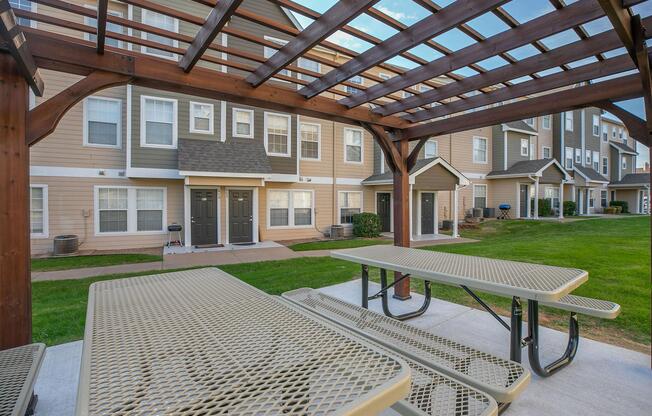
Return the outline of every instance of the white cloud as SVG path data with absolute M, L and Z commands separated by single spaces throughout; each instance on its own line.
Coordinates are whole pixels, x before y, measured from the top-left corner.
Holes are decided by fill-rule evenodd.
M 354 50 L 359 52 L 365 49 L 365 45 L 360 39 L 349 34 L 341 31 L 337 31 L 327 38 L 327 40 L 334 43 L 346 48 Z
M 416 16 L 408 15 L 405 13 L 397 11 L 392 10 L 382 5 L 377 7 L 378 10 L 391 17 L 394 19 L 399 20 L 407 18 L 408 19 L 412 19 Z

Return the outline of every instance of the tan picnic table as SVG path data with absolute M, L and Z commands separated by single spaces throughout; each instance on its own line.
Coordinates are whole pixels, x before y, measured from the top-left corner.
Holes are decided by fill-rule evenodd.
M 406 397 L 410 390 L 410 370 L 405 361 L 305 312 L 301 312 L 216 268 L 209 268 L 94 283 L 90 290 L 76 415 L 126 414 L 193 415 L 216 414 L 241 415 L 369 415 L 386 408 Z

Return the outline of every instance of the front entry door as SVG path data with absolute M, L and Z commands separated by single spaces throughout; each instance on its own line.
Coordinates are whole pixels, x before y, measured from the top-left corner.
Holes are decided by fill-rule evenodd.
M 528 212 L 529 190 L 529 185 L 522 185 L 524 184 L 520 185 L 520 195 L 519 202 L 520 200 L 520 205 L 519 210 L 520 208 L 519 217 L 522 218 L 527 218 L 528 216 Z
M 434 201 L 434 193 L 421 193 L 421 234 L 435 234 Z
M 229 190 L 229 243 L 249 243 L 253 242 L 253 203 L 252 201 L 253 191 L 249 190 Z
M 377 193 L 377 214 L 379 215 L 381 224 L 381 232 L 391 232 L 391 193 Z
M 191 189 L 191 240 L 193 245 L 206 245 L 217 244 L 217 190 Z

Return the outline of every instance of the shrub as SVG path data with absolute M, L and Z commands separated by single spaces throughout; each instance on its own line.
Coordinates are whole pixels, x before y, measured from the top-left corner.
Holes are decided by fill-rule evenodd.
M 564 201 L 563 204 L 563 215 L 566 216 L 572 216 L 576 215 L 576 203 L 573 201 Z
M 353 215 L 352 219 L 353 225 L 353 235 L 360 237 L 367 237 L 365 238 L 377 237 L 380 235 L 381 223 L 379 215 L 372 213 L 365 212 L 363 213 Z
M 621 212 L 624 213 L 628 213 L 629 211 L 628 206 L 628 202 L 626 201 L 615 200 L 610 202 L 610 206 L 617 207 L 621 207 Z
M 551 207 L 551 200 L 549 199 L 539 199 L 538 202 L 538 216 L 541 217 L 553 216 L 555 214 L 554 213 Z

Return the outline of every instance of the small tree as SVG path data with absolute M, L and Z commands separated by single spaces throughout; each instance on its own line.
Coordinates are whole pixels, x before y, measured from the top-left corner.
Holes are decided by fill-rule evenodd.
M 360 237 L 364 237 L 368 238 L 377 237 L 380 235 L 381 227 L 381 223 L 379 215 L 372 213 L 365 212 L 363 213 L 356 214 L 352 216 L 353 228 L 353 235 Z
M 616 207 L 620 206 L 622 208 L 621 212 L 624 213 L 629 213 L 628 204 L 628 202 L 626 201 L 619 200 L 615 200 L 610 202 L 610 206 L 614 206 Z
M 563 215 L 566 216 L 572 216 L 576 215 L 576 203 L 573 201 L 564 201 L 563 204 Z

